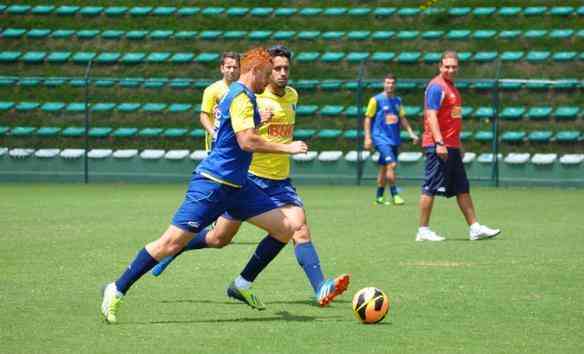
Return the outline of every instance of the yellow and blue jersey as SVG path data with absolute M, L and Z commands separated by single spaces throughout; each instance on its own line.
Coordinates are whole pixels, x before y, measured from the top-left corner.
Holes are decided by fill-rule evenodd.
M 252 153 L 242 150 L 237 142 L 236 133 L 248 129 L 257 127 L 260 123 L 260 117 L 257 106 L 255 94 L 241 83 L 237 82 L 231 85 L 228 92 L 219 103 L 216 116 L 218 128 L 213 148 L 207 158 L 201 162 L 195 171 L 200 174 L 219 183 L 234 187 L 240 187 L 245 184 L 252 157 Z
M 389 97 L 383 92 L 370 99 L 365 116 L 372 118 L 371 127 L 371 137 L 374 145 L 389 145 L 398 146 L 401 144 L 400 133 L 400 118 L 405 116 L 405 114 L 400 97 L 394 96 Z
M 229 87 L 226 82 L 222 79 L 213 83 L 206 88 L 203 93 L 201 105 L 201 111 L 207 114 L 210 118 L 211 122 L 215 125 L 216 121 L 215 118 L 215 114 L 216 108 L 221 99 L 223 98 L 229 89 Z M 211 149 L 213 137 L 205 130 L 205 148 L 207 151 Z
M 284 96 L 279 96 L 266 89 L 263 93 L 257 96 L 257 102 L 260 110 L 270 110 L 272 113 L 272 118 L 268 123 L 261 126 L 258 130 L 259 134 L 266 140 L 270 142 L 286 144 L 292 142 L 295 122 L 295 112 L 298 99 L 298 93 L 292 87 L 286 86 Z M 283 180 L 288 178 L 290 174 L 290 158 L 288 154 L 266 153 L 254 153 L 249 172 L 259 177 L 275 180 Z

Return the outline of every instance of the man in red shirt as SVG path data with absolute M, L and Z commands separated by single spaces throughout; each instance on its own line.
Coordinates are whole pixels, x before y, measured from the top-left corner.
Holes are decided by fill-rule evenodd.
M 426 157 L 425 166 L 425 176 L 420 199 L 420 223 L 415 241 L 443 241 L 444 238 L 428 228 L 435 195 L 442 195 L 448 198 L 456 196 L 458 204 L 470 228 L 469 233 L 470 240 L 477 240 L 495 237 L 500 233 L 500 229 L 493 229 L 478 223 L 469 190 L 469 183 L 463 164 L 460 137 L 462 122 L 461 108 L 462 102 L 460 94 L 454 85 L 453 81 L 458 69 L 458 57 L 455 51 L 446 51 L 442 55 L 439 67 L 440 73 L 429 82 L 425 94 L 424 121 L 424 130 L 422 142 Z

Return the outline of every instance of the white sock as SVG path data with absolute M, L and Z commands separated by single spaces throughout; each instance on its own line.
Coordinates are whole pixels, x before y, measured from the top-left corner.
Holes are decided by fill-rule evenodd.
M 429 232 L 430 230 L 431 229 L 427 226 L 420 226 L 419 228 L 419 232 L 423 233 L 425 232 Z
M 474 230 L 480 227 L 481 225 L 477 222 L 473 223 L 471 226 L 470 224 L 470 229 L 473 230 Z
M 236 287 L 241 288 L 247 289 L 251 288 L 252 282 L 250 282 L 242 277 L 241 276 L 241 275 L 237 277 L 234 282 Z

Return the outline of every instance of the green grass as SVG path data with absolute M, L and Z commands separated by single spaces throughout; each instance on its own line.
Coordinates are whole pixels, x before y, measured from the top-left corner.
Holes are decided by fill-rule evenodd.
M 404 207 L 371 207 L 374 186 L 360 187 L 301 186 L 314 239 L 326 274 L 352 273 L 351 289 L 328 308 L 322 309 L 311 304 L 309 286 L 294 257 L 292 247 L 288 247 L 257 280 L 255 287 L 269 308 L 260 313 L 228 300 L 223 293 L 227 284 L 241 270 L 263 232 L 245 226 L 233 245 L 222 250 L 205 250 L 184 255 L 159 279 L 147 275 L 129 292 L 117 325 L 105 325 L 98 317 L 100 285 L 117 277 L 141 246 L 161 234 L 184 193 L 184 185 L 72 185 L 0 184 L 0 266 L 1 272 L 0 291 L 0 353 L 102 353 L 151 352 L 242 353 L 510 353 L 515 352 L 574 353 L 584 351 L 582 333 L 584 306 L 581 301 L 584 260 L 582 254 L 584 228 L 580 222 L 584 190 L 550 189 L 506 189 L 474 188 L 473 193 L 481 222 L 504 229 L 502 235 L 493 241 L 467 242 L 467 229 L 453 200 L 437 200 L 432 226 L 449 239 L 442 243 L 415 243 L 418 186 L 406 186 Z M 360 325 L 353 317 L 350 301 L 353 293 L 364 286 L 377 286 L 387 292 L 392 302 L 391 314 L 379 325 Z

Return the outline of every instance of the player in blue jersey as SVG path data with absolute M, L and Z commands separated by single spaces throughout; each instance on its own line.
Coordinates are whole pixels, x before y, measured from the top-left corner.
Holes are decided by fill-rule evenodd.
M 265 152 L 293 154 L 307 152 L 307 147 L 304 142 L 296 141 L 289 144 L 283 144 L 268 142 L 261 138 L 256 129 L 260 123 L 260 115 L 257 107 L 255 93 L 261 93 L 268 83 L 272 68 L 272 60 L 268 51 L 262 48 L 254 48 L 245 53 L 241 61 L 241 75 L 239 80 L 231 85 L 229 90 L 220 103 L 216 114 L 219 124 L 213 149 L 207 158 L 199 164 L 193 173 L 183 202 L 174 215 L 171 224 L 161 237 L 142 248 L 128 267 L 117 280 L 106 285 L 103 292 L 101 312 L 108 324 L 116 322 L 120 305 L 124 296 L 133 284 L 165 257 L 176 254 L 185 247 L 195 234 L 206 227 L 226 211 L 238 219 L 247 221 L 265 230 L 269 234 L 259 243 L 252 261 L 246 267 L 246 274 L 251 277 L 257 276 L 277 255 L 297 230 L 293 224 L 270 198 L 254 184 L 250 182 L 247 175 L 253 152 Z M 249 289 L 240 289 L 240 294 L 252 308 L 255 303 L 255 294 Z
M 384 80 L 384 91 L 371 98 L 368 105 L 364 121 L 364 148 L 367 149 L 374 147 L 379 154 L 378 164 L 380 165 L 377 181 L 378 185 L 375 202 L 377 204 L 389 204 L 384 197 L 385 188 L 389 183 L 391 196 L 391 201 L 396 205 L 403 205 L 404 201 L 398 193 L 395 170 L 398 161 L 397 159 L 401 142 L 400 135 L 400 126 L 403 126 L 408 132 L 414 143 L 417 144 L 418 140 L 417 135 L 413 132 L 405 114 L 401 98 L 394 95 L 396 81 L 396 77 L 392 74 L 387 74 Z

